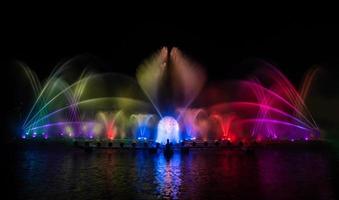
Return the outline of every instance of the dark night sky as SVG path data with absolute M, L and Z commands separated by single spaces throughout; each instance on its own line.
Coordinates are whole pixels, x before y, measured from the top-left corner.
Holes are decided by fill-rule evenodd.
M 163 46 L 177 46 L 207 68 L 210 79 L 237 78 L 242 75 L 248 73 L 247 69 L 239 70 L 239 66 L 248 59 L 261 58 L 274 63 L 292 78 L 296 80 L 310 67 L 316 63 L 334 69 L 339 60 L 336 56 L 336 50 L 339 44 L 337 24 L 326 24 L 311 20 L 302 22 L 290 19 L 275 21 L 269 18 L 242 19 L 238 21 L 230 19 L 226 16 L 221 15 L 215 17 L 205 18 L 205 16 L 184 18 L 178 17 L 170 17 L 163 19 L 141 19 L 137 17 L 133 19 L 116 19 L 92 20 L 88 18 L 74 17 L 74 20 L 56 20 L 46 21 L 42 18 L 34 19 L 19 19 L 17 23 L 10 24 L 8 38 L 6 38 L 6 50 L 9 59 L 23 61 L 38 72 L 41 77 L 47 76 L 54 65 L 61 60 L 69 58 L 79 54 L 88 54 L 96 56 L 108 65 L 105 70 L 122 72 L 133 75 L 138 64 L 153 52 Z
M 78 14 L 71 14 L 72 10 L 65 13 L 60 11 L 49 15 L 47 11 L 41 14 L 16 16 L 16 13 L 12 13 L 13 19 L 5 25 L 4 48 L 9 67 L 4 67 L 8 73 L 2 81 L 7 84 L 13 81 L 13 72 L 11 62 L 15 60 L 22 60 L 38 73 L 39 77 L 45 78 L 59 61 L 81 54 L 85 54 L 94 56 L 101 60 L 104 65 L 101 70 L 125 73 L 134 76 L 136 68 L 141 61 L 162 46 L 177 46 L 206 68 L 209 80 L 237 79 L 246 77 L 254 69 L 248 65 L 249 61 L 260 58 L 271 62 L 280 68 L 294 83 L 298 84 L 306 70 L 315 65 L 321 65 L 324 70 L 325 77 L 329 77 L 322 87 L 323 95 L 338 96 L 339 85 L 337 79 L 339 72 L 339 58 L 338 54 L 339 42 L 339 31 L 337 25 L 314 19 L 302 20 L 284 16 L 278 20 L 269 14 L 259 17 L 251 16 L 241 17 L 241 13 L 228 15 L 217 12 L 213 16 L 201 11 L 186 13 L 171 12 L 166 15 L 155 14 L 149 18 L 143 16 L 143 11 L 134 15 L 105 13 L 98 14 L 89 12 Z M 16 104 L 15 94 L 19 92 L 14 83 L 5 88 L 9 95 L 8 102 L 8 113 L 11 113 L 13 108 Z

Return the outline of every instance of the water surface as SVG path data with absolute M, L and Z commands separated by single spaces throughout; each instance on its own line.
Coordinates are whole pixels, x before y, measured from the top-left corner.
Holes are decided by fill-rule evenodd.
M 80 149 L 67 147 L 30 147 L 17 151 L 12 159 L 12 170 L 13 174 L 12 181 L 15 193 L 13 197 L 21 199 L 167 199 L 334 199 L 338 198 L 335 190 L 338 182 L 338 167 L 336 159 L 326 150 L 297 149 L 275 148 L 256 150 L 253 155 L 247 155 L 242 152 L 218 149 L 198 149 L 192 150 L 187 154 L 175 153 L 170 159 L 166 159 L 162 153 L 151 155 L 148 151 L 138 150 L 134 151 L 128 150 L 96 150 L 91 153 L 87 153 Z

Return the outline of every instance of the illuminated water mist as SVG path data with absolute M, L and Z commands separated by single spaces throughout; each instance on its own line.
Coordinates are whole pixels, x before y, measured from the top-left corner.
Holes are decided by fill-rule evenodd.
M 177 121 L 172 117 L 167 116 L 165 117 L 164 117 L 159 121 L 158 126 L 156 142 L 163 144 L 166 144 L 168 139 L 170 143 L 179 143 L 179 125 Z
M 320 138 L 320 130 L 312 116 L 305 102 L 318 70 L 314 68 L 307 72 L 299 91 L 288 79 L 283 73 L 268 63 L 261 63 L 260 67 L 248 80 L 228 81 L 205 85 L 206 74 L 201 66 L 186 56 L 178 48 L 168 48 L 164 47 L 142 63 L 137 69 L 136 78 L 129 77 L 123 74 L 94 72 L 89 69 L 75 73 L 72 69 L 80 62 L 78 58 L 74 58 L 55 68 L 45 81 L 39 81 L 37 74 L 21 62 L 20 65 L 28 79 L 28 83 L 32 87 L 34 97 L 22 123 L 21 138 L 26 139 L 33 138 L 50 139 L 65 138 L 99 140 L 133 140 L 151 141 L 164 144 L 169 140 L 173 145 L 183 140 L 228 140 L 232 142 L 268 141 L 275 140 L 312 140 Z

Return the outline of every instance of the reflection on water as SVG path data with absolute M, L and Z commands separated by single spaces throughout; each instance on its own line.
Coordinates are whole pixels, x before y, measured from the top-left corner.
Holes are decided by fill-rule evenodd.
M 333 195 L 332 190 L 334 189 L 331 184 L 330 164 L 328 158 L 324 153 L 306 152 L 297 152 L 297 157 L 295 152 L 287 151 L 282 152 L 276 150 L 272 150 L 268 152 L 262 152 L 258 161 L 258 165 L 260 172 L 260 182 L 261 188 L 266 188 L 261 192 L 265 195 L 266 199 L 288 199 L 292 193 L 295 199 L 333 199 Z M 277 198 L 275 194 L 281 194 Z M 286 192 L 286 188 L 289 188 L 288 192 Z
M 335 189 L 338 184 L 338 174 L 337 161 L 332 158 L 326 150 L 291 150 L 281 149 L 259 150 L 253 155 L 247 155 L 241 152 L 222 150 L 192 150 L 187 154 L 181 154 L 177 151 L 170 159 L 166 159 L 162 153 L 152 155 L 145 151 L 139 150 L 135 151 L 121 150 L 97 150 L 92 153 L 86 153 L 79 149 L 63 148 L 40 147 L 34 149 L 28 148 L 18 152 L 12 164 L 16 175 L 14 182 L 16 189 L 16 195 L 21 199 L 336 199 Z
M 173 157 L 169 159 L 165 159 L 164 155 L 160 154 L 160 156 L 155 157 L 154 162 L 156 171 L 155 176 L 158 184 L 157 185 L 157 190 L 160 195 L 161 193 L 161 197 L 166 198 L 171 198 L 178 199 L 179 197 L 179 189 L 181 185 L 181 155 L 178 153 L 173 155 Z

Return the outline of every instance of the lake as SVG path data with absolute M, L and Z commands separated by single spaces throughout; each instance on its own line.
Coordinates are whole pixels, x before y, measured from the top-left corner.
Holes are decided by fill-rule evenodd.
M 328 148 L 264 148 L 256 149 L 253 154 L 246 154 L 242 151 L 212 148 L 208 149 L 192 149 L 188 154 L 183 154 L 179 151 L 175 151 L 174 155 L 168 159 L 160 152 L 156 154 L 152 154 L 144 150 L 105 149 L 96 149 L 91 153 L 86 153 L 81 149 L 67 146 L 53 145 L 24 147 L 10 153 L 9 172 L 7 182 L 12 198 L 23 199 L 156 199 L 291 199 L 338 199 L 338 189 L 339 175 L 338 160 Z

